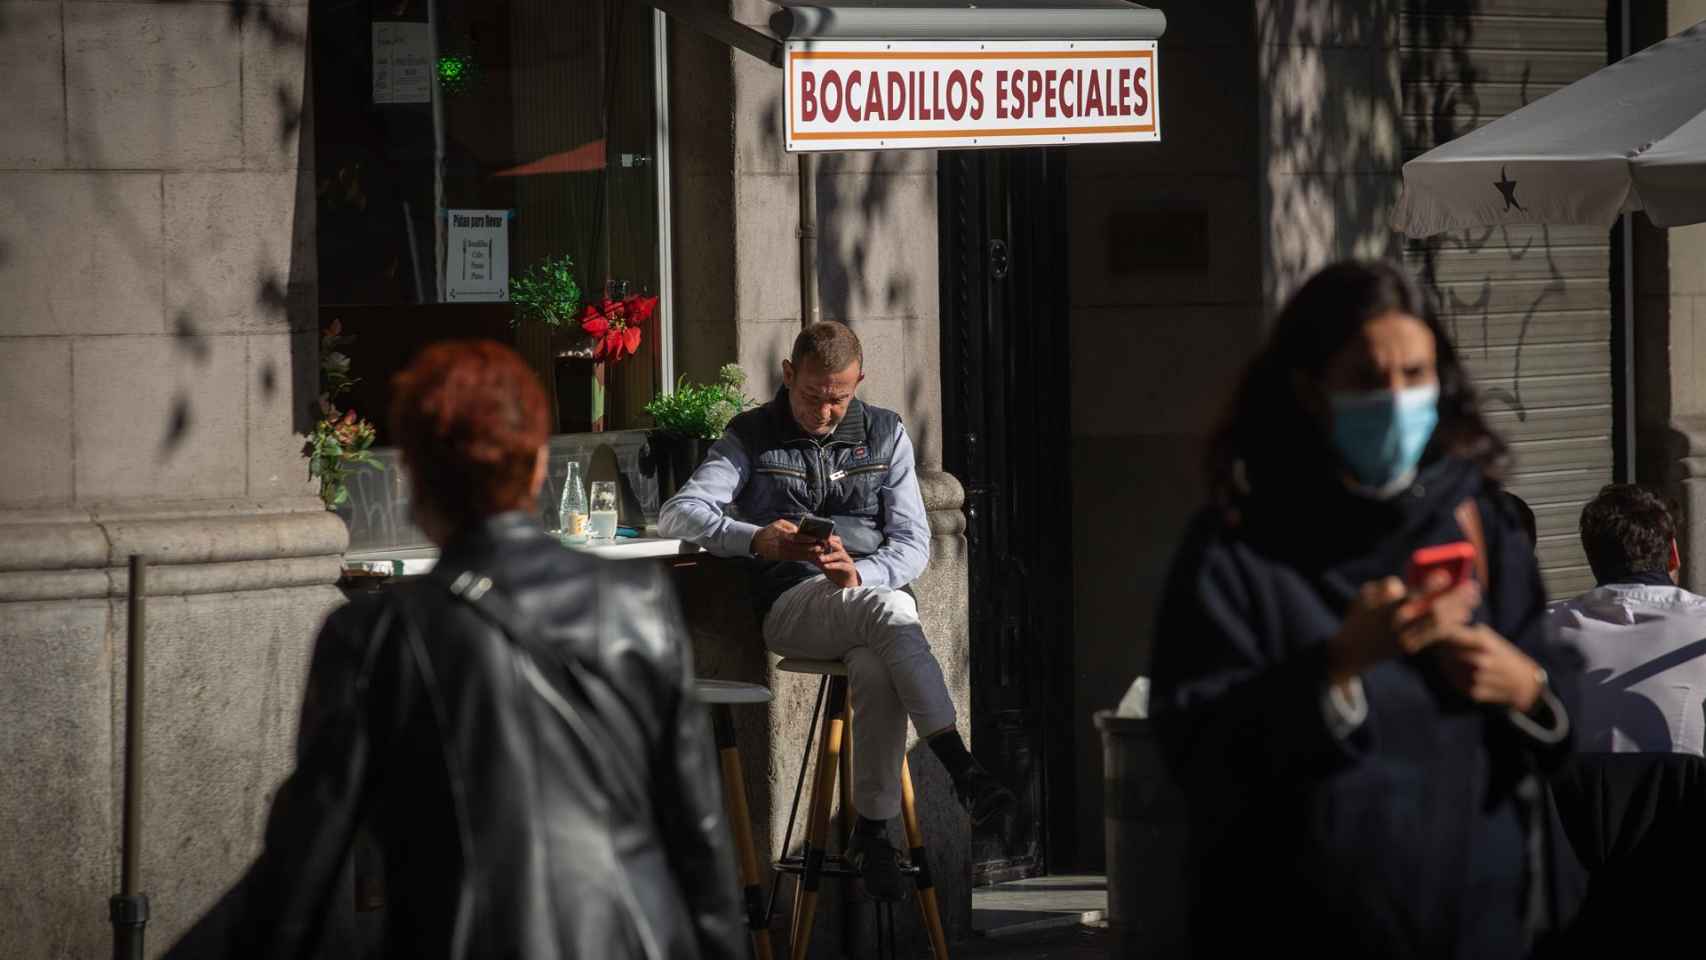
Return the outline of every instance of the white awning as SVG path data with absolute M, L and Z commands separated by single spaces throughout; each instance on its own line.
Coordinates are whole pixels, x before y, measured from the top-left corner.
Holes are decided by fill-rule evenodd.
M 1666 227 L 1706 221 L 1706 21 L 1405 163 L 1402 193 L 1391 225 L 1415 238 L 1451 230 L 1507 224 L 1569 224 L 1610 226 L 1622 212 L 1643 210 L 1655 225 Z
M 933 0 L 911 3 L 870 0 L 838 0 L 828 3 L 787 0 L 769 22 L 772 29 L 782 40 L 1024 40 L 1159 39 L 1166 29 L 1164 12 L 1119 0 L 980 0 L 976 3 Z

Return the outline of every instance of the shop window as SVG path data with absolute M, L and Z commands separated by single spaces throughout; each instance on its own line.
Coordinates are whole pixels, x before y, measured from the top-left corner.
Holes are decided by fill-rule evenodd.
M 670 302 L 643 325 L 639 349 L 613 365 L 595 361 L 578 321 L 553 328 L 528 320 L 511 298 L 513 282 L 543 261 L 568 257 L 583 298 L 596 301 L 611 289 L 656 295 L 661 289 L 658 113 L 653 14 L 624 0 L 316 0 L 312 11 L 313 123 L 321 326 L 336 320 L 355 341 L 347 349 L 358 384 L 347 401 L 384 428 L 387 381 L 426 343 L 443 338 L 488 337 L 515 344 L 539 371 L 553 397 L 558 432 L 642 427 L 642 407 L 660 384 Z

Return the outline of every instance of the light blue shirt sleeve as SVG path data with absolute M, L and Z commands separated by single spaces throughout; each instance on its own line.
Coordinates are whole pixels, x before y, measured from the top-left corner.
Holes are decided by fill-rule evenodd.
M 752 555 L 752 539 L 760 527 L 731 517 L 727 510 L 750 476 L 750 462 L 743 446 L 733 435 L 726 433 L 711 448 L 705 460 L 695 471 L 687 483 L 659 510 L 658 527 L 661 536 L 695 543 L 718 557 L 748 557 Z
M 930 558 L 930 538 L 928 521 L 918 482 L 913 447 L 905 430 L 901 427 L 885 482 L 879 493 L 884 540 L 876 553 L 855 562 L 863 586 L 900 588 L 914 581 L 925 570 Z

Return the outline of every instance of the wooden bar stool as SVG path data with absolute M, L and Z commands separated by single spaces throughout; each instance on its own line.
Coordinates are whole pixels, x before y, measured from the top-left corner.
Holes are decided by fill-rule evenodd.
M 743 888 L 749 931 L 756 960 L 773 960 L 766 915 L 761 893 L 758 861 L 753 838 L 739 750 L 736 739 L 731 706 L 737 704 L 763 704 L 773 700 L 772 692 L 763 685 L 710 679 L 699 679 L 694 682 L 695 697 L 711 707 L 715 740 L 720 760 L 726 811 L 734 838 L 740 882 Z
M 843 662 L 784 658 L 776 665 L 780 671 L 821 676 L 817 705 L 808 731 L 814 731 L 822 718 L 813 785 L 807 810 L 805 845 L 801 857 L 787 855 L 806 771 L 812 752 L 812 732 L 808 736 L 781 859 L 774 864 L 778 874 L 789 873 L 798 876 L 791 931 L 791 960 L 806 960 L 822 878 L 857 879 L 859 872 L 846 863 L 844 842 L 842 857 L 829 857 L 826 850 L 832 799 L 836 792 L 838 772 L 844 789 L 844 813 L 849 830 L 855 816 L 851 804 L 851 768 L 840 772 L 847 753 L 852 718 L 846 668 Z M 902 813 L 910 859 L 902 865 L 902 874 L 914 877 L 917 900 L 935 960 L 948 960 L 946 942 L 915 804 L 915 792 L 904 756 L 901 769 Z M 885 911 L 878 910 L 879 945 Z M 889 945 L 893 948 L 892 918 L 889 914 Z M 776 891 L 773 886 L 770 909 L 774 910 Z

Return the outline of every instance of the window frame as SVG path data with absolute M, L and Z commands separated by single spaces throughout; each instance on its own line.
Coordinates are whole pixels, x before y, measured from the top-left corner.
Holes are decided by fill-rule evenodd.
M 652 13 L 654 56 L 654 109 L 655 125 L 652 163 L 656 178 L 659 297 L 660 308 L 656 325 L 659 391 L 671 391 L 675 383 L 675 341 L 673 317 L 675 311 L 671 169 L 671 139 L 668 95 L 669 83 L 668 17 L 662 11 L 653 9 Z

